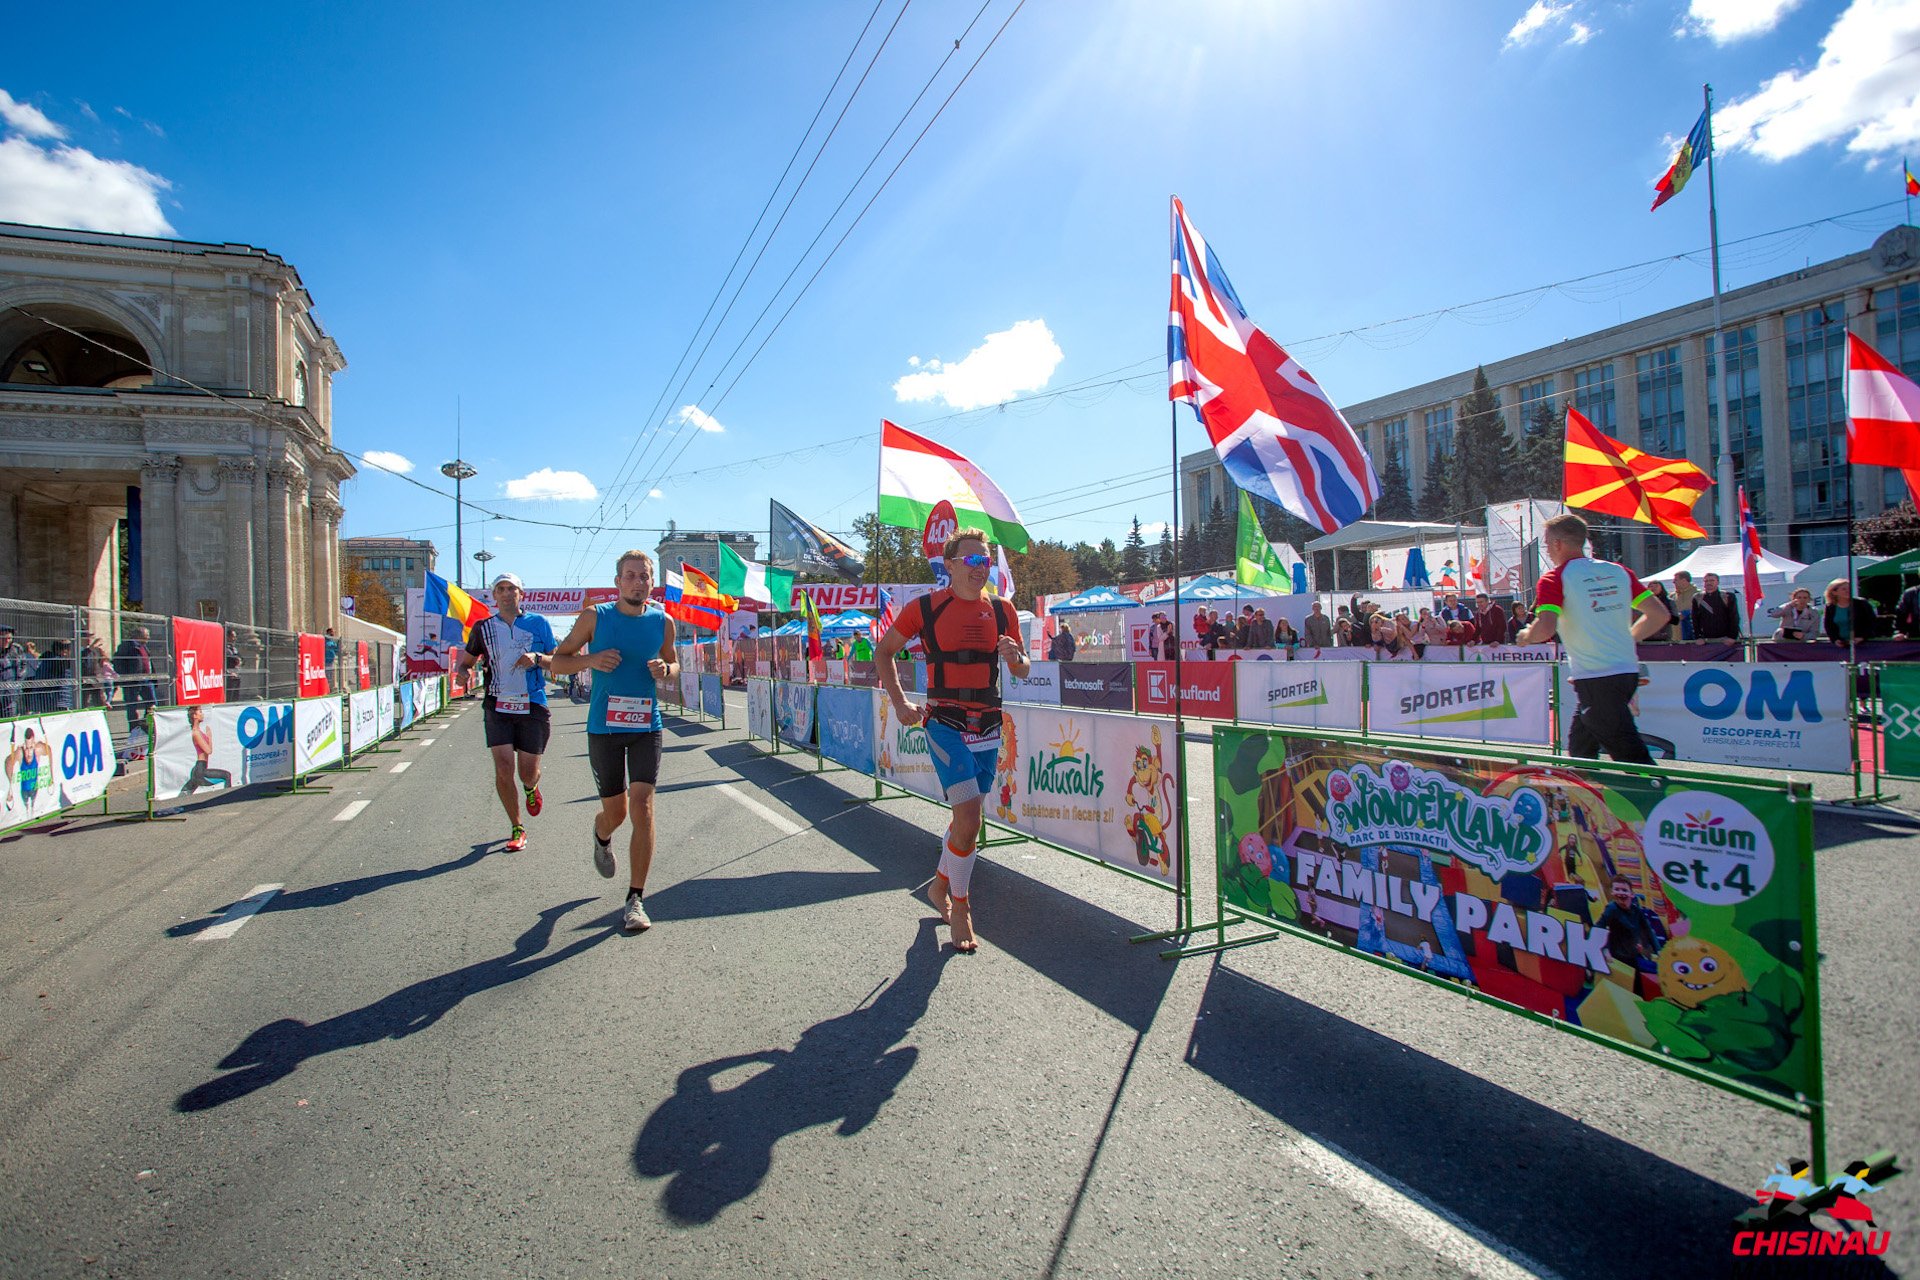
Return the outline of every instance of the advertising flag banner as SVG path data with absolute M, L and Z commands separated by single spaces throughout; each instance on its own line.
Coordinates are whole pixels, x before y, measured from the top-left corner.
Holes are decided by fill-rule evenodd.
M 1314 728 L 1358 731 L 1362 726 L 1363 665 L 1336 661 L 1244 662 L 1232 663 L 1236 685 L 1236 709 L 1239 719 Z
M 1233 719 L 1235 714 L 1235 668 L 1238 662 L 1183 661 L 1181 697 L 1183 715 L 1220 719 Z M 1174 662 L 1136 663 L 1136 709 L 1144 714 L 1171 715 L 1174 710 Z
M 153 799 L 169 799 L 212 787 L 239 787 L 261 782 L 288 780 L 294 776 L 295 740 L 295 703 L 228 703 L 200 708 L 173 708 L 154 711 Z
M 357 753 L 370 748 L 381 736 L 379 710 L 382 691 L 369 689 L 352 693 L 348 700 L 348 753 Z
M 1173 782 L 1174 753 L 1178 750 L 1171 721 L 1015 703 L 1004 708 L 1001 748 L 993 788 L 986 800 L 987 819 L 1173 887 L 1180 883 L 1179 829 Z
M 699 676 L 699 681 L 701 704 L 704 714 L 716 719 L 724 721 L 725 707 L 722 676 L 716 673 L 706 673 Z
M 1540 664 L 1499 664 L 1480 662 L 1400 662 L 1367 664 L 1367 724 L 1370 732 L 1549 746 L 1552 741 L 1549 716 L 1552 680 L 1556 670 Z
M 1054 661 L 1031 661 L 1029 674 L 1026 678 L 1017 677 L 1003 661 L 1001 669 L 1001 687 L 1003 701 L 1055 705 L 1061 702 L 1059 682 L 1061 663 Z
M 1253 507 L 1251 494 L 1241 489 L 1237 529 L 1235 581 L 1242 585 L 1256 586 L 1289 594 L 1293 589 L 1290 562 L 1284 561 L 1266 537 Z
M 325 696 L 328 692 L 326 660 L 326 642 L 323 636 L 301 633 L 298 638 L 298 696 L 304 698 Z
M 1125 662 L 1106 663 L 1068 662 L 1059 664 L 1059 705 L 1091 709 L 1132 710 L 1134 701 L 1134 666 Z
M 803 519 L 778 501 L 770 500 L 769 561 L 772 566 L 801 573 L 834 573 L 847 583 L 859 584 L 864 576 L 864 561 L 847 546 L 817 526 Z M 912 527 L 919 527 L 919 520 Z
M 771 743 L 774 741 L 772 680 L 760 677 L 749 677 L 746 684 L 747 736 Z
M 922 553 L 932 572 L 934 584 L 937 588 L 947 588 L 950 584 L 944 558 L 945 545 L 959 527 L 958 519 L 951 501 L 943 499 L 934 505 L 927 517 L 922 534 Z
M 180 705 L 203 705 L 225 701 L 224 660 L 224 630 L 219 622 L 173 617 L 171 621 L 177 701 Z
M 1640 685 L 1634 704 L 1636 724 L 1655 759 L 1837 773 L 1851 769 L 1845 664 L 1705 663 L 1642 663 Z M 1575 702 L 1570 683 L 1562 679 L 1562 740 L 1565 744 Z
M 1784 1097 L 1821 1098 L 1819 1062 L 1810 1049 L 1816 974 L 1811 946 L 1811 798 L 1782 783 L 1745 783 L 1677 774 L 1655 777 L 1584 760 L 1578 769 L 1222 725 L 1214 730 L 1218 880 L 1222 907 L 1313 934 L 1575 1027 L 1647 1057 Z
M 873 775 L 876 767 L 874 699 L 879 695 L 872 689 L 827 686 L 817 690 L 815 712 L 817 720 L 820 752 L 825 757 L 860 773 Z
M 294 771 L 296 776 L 301 776 L 317 768 L 341 761 L 344 743 L 342 700 L 338 698 L 303 699 L 295 703 L 294 745 L 295 749 Z
M 65 809 L 103 797 L 116 765 L 113 744 L 105 713 L 100 709 L 0 721 L 0 761 L 4 761 L 4 790 L 0 792 L 0 830 L 9 830 L 54 816 Z
M 397 731 L 396 714 L 397 693 L 395 685 L 386 685 L 375 690 L 377 719 L 376 726 L 377 737 L 382 740 Z
M 364 691 L 372 689 L 372 677 L 370 647 L 365 641 L 356 641 L 356 652 L 357 689 Z
M 781 681 L 774 685 L 774 708 L 779 736 L 784 741 L 803 750 L 813 751 L 814 685 L 807 683 Z

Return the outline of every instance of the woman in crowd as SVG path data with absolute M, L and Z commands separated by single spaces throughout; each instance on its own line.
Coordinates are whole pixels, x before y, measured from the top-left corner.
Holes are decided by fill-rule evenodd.
M 1800 588 L 1794 591 L 1788 604 L 1769 609 L 1768 614 L 1781 620 L 1773 638 L 1780 641 L 1811 641 L 1817 639 L 1823 620 L 1812 608 L 1810 589 Z
M 1273 648 L 1286 650 L 1290 657 L 1300 643 L 1300 637 L 1290 622 L 1282 615 L 1274 620 L 1273 627 L 1274 633 Z
M 1334 626 L 1334 637 L 1336 647 L 1351 647 L 1355 644 L 1352 621 L 1343 609 Z
M 1848 579 L 1834 579 L 1826 590 L 1823 629 L 1829 640 L 1838 645 L 1873 640 L 1877 633 L 1877 617 L 1871 603 L 1863 598 L 1853 598 Z
M 1445 645 L 1448 641 L 1448 621 L 1440 617 L 1430 609 L 1423 607 L 1420 611 L 1419 621 L 1414 638 L 1418 644 L 1417 653 L 1421 658 L 1425 656 L 1427 645 Z

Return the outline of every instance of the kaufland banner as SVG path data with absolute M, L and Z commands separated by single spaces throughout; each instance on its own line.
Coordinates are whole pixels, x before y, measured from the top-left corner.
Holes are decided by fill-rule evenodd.
M 328 691 L 328 682 L 326 662 L 326 637 L 301 633 L 298 639 L 298 695 L 303 698 L 325 696 Z
M 224 702 L 224 635 L 222 625 L 216 622 L 175 617 L 171 621 L 178 705 L 194 705 Z

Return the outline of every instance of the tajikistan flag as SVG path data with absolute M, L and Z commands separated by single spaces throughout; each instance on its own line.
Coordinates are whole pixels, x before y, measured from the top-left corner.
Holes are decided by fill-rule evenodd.
M 718 590 L 742 600 L 763 604 L 775 611 L 789 610 L 795 574 L 790 571 L 777 570 L 760 563 L 746 560 L 722 541 L 717 577 Z
M 951 502 L 962 526 L 977 525 L 986 529 L 992 542 L 1020 554 L 1028 550 L 1028 535 L 1012 503 L 985 473 L 956 452 L 883 420 L 878 519 L 883 525 L 922 530 L 935 505 L 944 500 Z

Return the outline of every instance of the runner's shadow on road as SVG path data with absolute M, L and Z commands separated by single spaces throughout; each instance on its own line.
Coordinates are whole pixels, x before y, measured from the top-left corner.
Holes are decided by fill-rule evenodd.
M 427 867 L 399 870 L 318 886 L 276 895 L 260 914 L 299 910 L 335 905 L 397 885 L 419 881 L 462 870 L 475 865 L 491 851 L 495 843 L 491 841 L 473 845 L 470 853 L 459 858 Z M 181 937 L 196 934 L 216 923 L 231 903 L 211 911 L 202 918 L 177 924 L 164 930 L 169 937 Z
M 712 1060 L 681 1072 L 675 1093 L 656 1109 L 637 1136 L 632 1157 L 636 1173 L 647 1178 L 670 1177 L 661 1195 L 662 1208 L 679 1224 L 701 1226 L 757 1190 L 770 1169 L 774 1148 L 782 1138 L 816 1126 L 834 1124 L 837 1135 L 848 1138 L 870 1125 L 917 1062 L 918 1050 L 912 1046 L 895 1047 L 923 1016 L 950 954 L 939 947 L 933 919 L 922 920 L 901 973 L 868 1005 L 810 1026 L 791 1049 L 771 1049 Z M 715 1077 L 731 1069 L 759 1063 L 765 1068 L 732 1087 L 715 1088 Z
M 1622 1276 L 1716 1276 L 1729 1272 L 1733 1218 L 1754 1201 L 1711 1179 L 1230 969 L 1215 967 L 1186 1051 L 1186 1062 L 1284 1122 L 1366 1163 L 1570 1280 Z M 1605 1049 L 1593 1048 L 1593 1072 L 1606 1073 Z M 1754 1169 L 1755 1186 L 1769 1171 Z M 1889 1275 L 1882 1267 L 1862 1275 Z
M 913 889 L 925 878 L 910 870 L 899 868 L 889 871 L 782 871 L 748 876 L 680 881 L 647 897 L 649 914 L 658 921 L 680 921 L 756 913 L 816 905 L 862 895 Z
M 543 956 L 559 918 L 596 899 L 582 898 L 540 911 L 538 922 L 518 938 L 507 953 L 404 987 L 369 1005 L 312 1025 L 293 1019 L 279 1019 L 257 1029 L 219 1063 L 219 1068 L 230 1072 L 191 1089 L 176 1100 L 175 1109 L 182 1112 L 204 1111 L 235 1100 L 287 1077 L 311 1057 L 387 1039 L 398 1040 L 427 1029 L 471 995 L 511 983 L 576 956 L 620 932 L 616 913 L 575 928 L 593 933 Z

